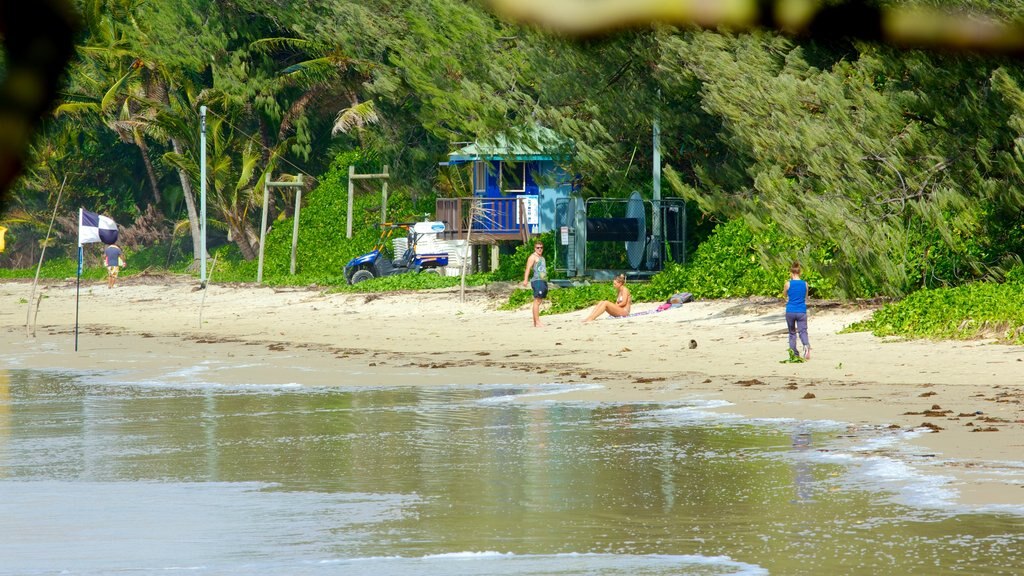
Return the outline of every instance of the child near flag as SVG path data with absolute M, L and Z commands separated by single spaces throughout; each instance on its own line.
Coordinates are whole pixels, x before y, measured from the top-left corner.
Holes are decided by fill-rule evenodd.
M 119 268 L 125 266 L 125 260 L 123 256 L 123 251 L 115 244 L 111 244 L 104 249 L 105 264 L 108 272 L 108 288 L 113 288 L 118 277 Z
M 117 224 L 111 218 L 80 208 L 79 223 L 79 278 L 81 274 L 82 260 L 82 245 L 88 243 L 102 242 L 108 245 L 104 251 L 104 263 L 108 272 L 108 288 L 113 288 L 118 276 L 119 269 L 125 264 L 122 250 L 116 244 L 118 237 L 118 231 Z
M 89 243 L 102 242 L 109 245 L 105 252 L 105 261 L 108 271 L 108 288 L 112 288 L 116 281 L 118 269 L 123 265 L 122 252 L 116 245 L 118 234 L 117 224 L 110 218 L 79 208 L 79 219 L 78 266 L 76 285 L 75 343 L 75 350 L 78 351 L 78 304 L 84 256 L 83 251 L 83 244 Z M 108 251 L 112 248 L 116 250 L 114 260 L 110 259 Z M 110 267 L 112 261 L 114 266 Z

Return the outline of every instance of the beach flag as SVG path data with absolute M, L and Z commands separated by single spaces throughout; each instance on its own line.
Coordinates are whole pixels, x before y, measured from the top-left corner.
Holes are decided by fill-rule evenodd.
M 89 243 L 102 242 L 106 244 L 115 244 L 118 238 L 118 230 L 117 225 L 111 218 L 81 209 L 80 208 L 79 227 L 79 245 Z

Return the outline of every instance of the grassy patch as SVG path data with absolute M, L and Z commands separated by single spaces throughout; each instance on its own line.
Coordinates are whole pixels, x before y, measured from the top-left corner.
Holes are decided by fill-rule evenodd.
M 844 332 L 867 331 L 878 337 L 892 336 L 931 339 L 963 339 L 994 338 L 1002 342 L 1024 344 L 1024 284 L 1013 282 L 1005 283 L 979 282 L 958 287 L 921 290 L 911 294 L 901 301 L 886 305 L 870 318 L 847 327 Z

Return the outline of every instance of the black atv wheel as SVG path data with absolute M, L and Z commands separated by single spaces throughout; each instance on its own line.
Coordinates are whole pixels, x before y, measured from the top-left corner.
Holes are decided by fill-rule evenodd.
M 361 282 L 374 278 L 374 274 L 370 270 L 364 269 L 360 269 L 353 273 L 350 280 L 350 284 L 354 285 Z

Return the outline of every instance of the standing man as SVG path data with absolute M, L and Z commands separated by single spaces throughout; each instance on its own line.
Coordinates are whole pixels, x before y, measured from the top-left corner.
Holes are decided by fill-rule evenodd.
M 119 268 L 125 265 L 123 255 L 123 251 L 115 244 L 110 244 L 105 248 L 104 253 L 105 263 L 108 273 L 108 288 L 113 288 L 116 282 L 119 272 Z
M 528 258 L 525 266 L 523 285 L 531 286 L 534 298 L 532 309 L 533 323 L 534 327 L 544 327 L 539 318 L 540 306 L 548 291 L 546 263 L 543 253 L 543 244 L 538 240 L 534 245 L 534 251 Z M 531 269 L 533 273 L 532 280 L 528 281 L 530 277 Z

